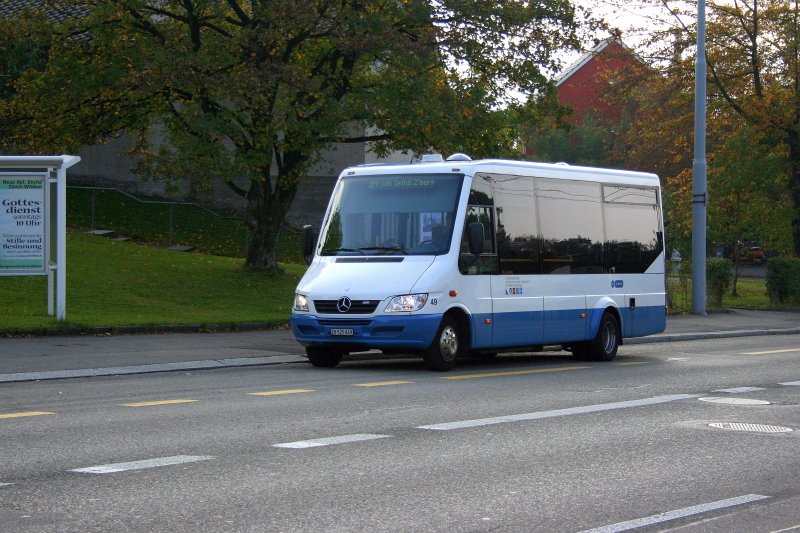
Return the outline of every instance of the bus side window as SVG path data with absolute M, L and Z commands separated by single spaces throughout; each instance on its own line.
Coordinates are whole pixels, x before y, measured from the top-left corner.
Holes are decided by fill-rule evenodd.
M 475 206 L 469 205 L 467 209 L 466 217 L 461 239 L 459 268 L 462 274 L 494 274 L 497 270 L 497 257 L 494 236 L 494 223 L 493 208 L 489 206 Z M 467 229 L 471 223 L 480 222 L 484 228 L 484 250 L 476 262 L 469 249 Z
M 663 249 L 663 236 L 660 231 L 660 226 L 657 190 L 652 188 L 607 185 L 603 187 L 604 197 L 604 212 L 606 235 L 606 251 L 608 271 L 618 273 L 643 273 L 648 269 L 652 262 L 656 260 Z
M 535 274 L 541 273 L 541 258 L 539 232 L 532 177 L 507 175 L 496 175 L 493 184 L 493 189 L 497 219 L 497 242 L 499 266 L 500 273 L 504 275 Z
M 603 254 L 604 237 L 601 189 L 599 183 L 561 179 L 537 178 L 537 202 L 542 240 L 542 261 L 543 273 L 552 274 L 582 274 L 603 273 L 605 269 Z

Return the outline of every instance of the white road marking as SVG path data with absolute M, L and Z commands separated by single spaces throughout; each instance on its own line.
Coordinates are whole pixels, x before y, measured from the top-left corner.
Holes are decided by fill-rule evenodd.
M 659 404 L 681 400 L 698 398 L 699 395 L 693 395 L 679 394 L 653 397 L 644 399 L 583 406 L 577 407 L 504 416 L 420 426 L 417 429 L 424 429 L 444 431 L 514 422 L 543 419 L 621 409 Z
M 97 474 L 105 474 L 132 470 L 136 470 L 203 461 L 213 459 L 213 456 L 193 456 L 179 455 L 138 461 L 101 465 L 70 470 L 73 472 Z
M 779 383 L 780 385 L 789 386 L 800 386 L 800 381 L 797 381 L 793 382 Z
M 12 483 L 0 483 L 0 488 L 3 487 L 10 486 L 14 484 Z
M 680 509 L 646 517 L 583 531 L 580 533 L 612 533 L 626 531 L 664 522 L 721 509 L 749 503 L 770 498 L 769 496 L 751 494 Z
M 756 391 L 767 390 L 760 387 L 735 387 L 737 388 L 721 389 L 715 390 L 711 392 L 721 392 L 734 394 L 739 393 L 752 392 Z
M 273 447 L 299 449 L 339 444 L 363 441 L 387 438 L 391 435 L 369 434 L 355 434 L 349 435 L 308 440 L 291 442 L 286 443 L 274 444 Z
M 732 405 L 769 405 L 770 401 L 743 398 L 727 397 L 702 397 L 698 400 L 705 402 Z

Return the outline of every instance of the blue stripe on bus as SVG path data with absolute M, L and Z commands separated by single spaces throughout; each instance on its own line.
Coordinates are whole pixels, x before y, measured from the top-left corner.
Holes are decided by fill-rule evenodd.
M 596 334 L 605 309 L 591 309 L 587 311 L 576 309 L 538 312 L 518 312 L 477 315 L 473 316 L 473 348 L 495 348 L 547 344 L 559 344 L 592 339 Z M 623 337 L 637 337 L 662 332 L 666 325 L 666 313 L 664 305 L 632 308 L 619 309 L 623 331 Z M 492 319 L 492 328 L 485 327 L 485 319 Z M 583 312 L 587 314 L 587 318 L 580 318 Z

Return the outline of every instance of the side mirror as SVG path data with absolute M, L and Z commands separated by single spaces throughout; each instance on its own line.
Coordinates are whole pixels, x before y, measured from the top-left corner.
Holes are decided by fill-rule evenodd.
M 313 258 L 314 253 L 315 237 L 314 231 L 312 225 L 304 225 L 302 229 L 302 251 L 304 259 L 308 265 L 310 264 Z
M 468 240 L 469 250 L 473 255 L 478 256 L 484 251 L 484 244 L 485 240 L 483 223 L 478 222 L 468 224 Z

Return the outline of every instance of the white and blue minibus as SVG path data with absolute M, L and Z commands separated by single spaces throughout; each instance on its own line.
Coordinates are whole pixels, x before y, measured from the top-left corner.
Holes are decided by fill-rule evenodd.
M 660 333 L 666 326 L 665 253 L 659 179 L 655 174 L 565 165 L 499 160 L 471 160 L 461 153 L 442 161 L 441 156 L 425 157 L 420 164 L 358 166 L 345 169 L 338 179 L 316 241 L 307 227 L 303 238 L 310 265 L 297 287 L 291 317 L 292 330 L 314 366 L 333 367 L 345 354 L 378 349 L 385 353 L 419 353 L 430 369 L 450 370 L 459 358 L 472 354 L 490 357 L 500 352 L 541 350 L 544 345 L 559 345 L 579 359 L 606 361 L 613 359 L 624 338 Z

